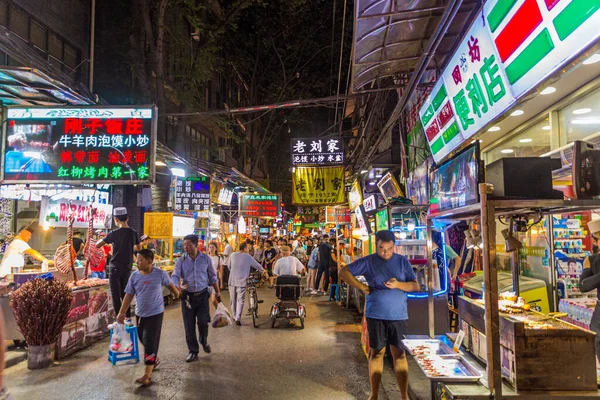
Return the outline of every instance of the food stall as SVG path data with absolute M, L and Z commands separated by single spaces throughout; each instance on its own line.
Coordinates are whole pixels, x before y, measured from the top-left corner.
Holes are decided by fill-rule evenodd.
M 155 252 L 155 266 L 169 273 L 173 271 L 175 263 L 179 257 L 183 256 L 183 236 L 194 233 L 196 221 L 193 217 L 186 215 L 179 215 L 168 212 L 148 212 L 144 214 L 144 233 L 150 237 L 154 246 Z
M 54 278 L 67 282 L 74 295 L 67 322 L 56 346 L 56 357 L 60 358 L 86 347 L 108 334 L 108 326 L 115 318 L 107 279 L 87 278 L 88 261 L 100 264 L 104 254 L 93 245 L 98 238 L 92 235 L 95 229 L 109 229 L 112 219 L 111 190 L 113 185 L 147 184 L 153 180 L 156 145 L 156 108 L 150 106 L 128 107 L 105 107 L 96 105 L 76 107 L 7 107 L 4 114 L 4 126 L 0 196 L 13 202 L 13 214 L 10 219 L 5 212 L 2 219 L 4 235 L 7 221 L 13 234 L 19 233 L 24 225 L 33 229 L 29 245 L 42 254 L 35 258 L 55 261 L 53 267 L 24 255 L 25 266 L 12 269 L 5 282 L 14 282 L 13 290 L 31 279 L 50 272 Z M 8 339 L 21 340 L 22 336 L 16 328 L 9 304 L 9 295 L 0 299 L 8 329 L 6 335 Z M 81 230 L 83 240 L 91 245 L 78 255 L 73 248 L 73 228 Z

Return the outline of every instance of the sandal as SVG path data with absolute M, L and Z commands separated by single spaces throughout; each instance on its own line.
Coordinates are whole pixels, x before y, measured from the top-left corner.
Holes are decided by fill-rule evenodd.
M 160 364 L 160 359 L 159 361 L 158 357 L 153 367 L 153 372 L 157 370 Z

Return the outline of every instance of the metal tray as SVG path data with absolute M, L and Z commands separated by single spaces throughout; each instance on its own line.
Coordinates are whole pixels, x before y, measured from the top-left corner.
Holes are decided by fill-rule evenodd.
M 417 363 L 427 378 L 433 381 L 448 382 L 477 382 L 483 377 L 463 356 L 456 354 L 454 355 L 442 355 L 420 358 L 416 358 Z M 425 369 L 423 363 L 426 359 L 432 359 L 442 361 L 448 361 L 454 363 L 453 374 L 445 376 L 431 376 Z
M 434 347 L 437 346 L 436 355 L 450 355 L 463 354 L 461 353 L 455 353 L 453 349 L 445 343 L 439 340 L 435 339 L 405 339 L 401 341 L 410 355 L 417 357 L 422 357 L 427 355 L 415 355 L 414 351 L 417 346 L 429 345 Z

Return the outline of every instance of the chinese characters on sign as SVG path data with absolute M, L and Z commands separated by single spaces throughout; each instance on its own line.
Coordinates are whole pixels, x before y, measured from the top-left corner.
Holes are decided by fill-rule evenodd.
M 370 196 L 365 198 L 363 202 L 364 209 L 366 213 L 372 213 L 376 211 L 378 207 L 378 205 L 376 195 L 372 195 Z
M 464 140 L 471 138 L 498 114 L 510 107 L 515 100 L 512 94 L 503 70 L 499 67 L 499 59 L 487 29 L 481 18 L 477 18 L 467 34 L 464 40 L 450 61 L 449 66 L 443 73 L 443 79 L 456 114 L 460 129 Z
M 325 207 L 325 223 L 341 225 L 346 224 L 350 224 L 351 220 L 351 212 L 349 208 L 337 207 Z
M 155 108 L 120 108 L 116 109 L 104 108 L 68 108 L 62 109 L 13 107 L 7 110 L 7 131 L 4 158 L 4 180 L 14 182 L 44 181 L 45 183 L 74 181 L 105 182 L 123 181 L 132 182 L 148 182 L 152 180 L 156 129 Z
M 53 200 L 48 197 L 43 197 L 41 204 L 39 221 L 40 225 L 46 225 L 52 227 L 68 227 L 69 223 L 69 217 L 73 214 L 75 218 L 73 226 L 76 228 L 88 228 L 90 207 L 97 210 L 94 216 L 94 228 L 101 229 L 109 229 L 110 225 L 106 227 L 107 217 L 110 224 L 111 220 L 113 206 L 109 204 L 87 203 L 88 202 L 69 200 Z
M 322 205 L 320 206 L 340 204 L 344 202 L 344 167 L 338 167 L 321 168 L 315 167 L 296 167 L 293 177 L 292 187 L 293 191 L 293 204 L 300 205 Z
M 342 165 L 344 162 L 344 156 L 343 139 L 330 137 L 330 138 L 296 139 L 292 139 L 291 145 L 292 149 L 292 165 L 300 166 L 303 165 L 317 165 L 321 166 Z
M 240 194 L 240 211 L 243 216 L 258 218 L 276 218 L 281 212 L 281 208 L 279 195 L 273 194 Z
M 205 177 L 191 177 L 189 178 L 177 178 L 177 182 L 175 198 L 175 205 L 174 209 L 177 211 L 208 211 L 210 208 L 210 180 Z
M 215 204 L 230 206 L 231 204 L 234 192 L 232 188 L 230 188 L 223 184 L 212 180 L 210 194 L 210 201 Z

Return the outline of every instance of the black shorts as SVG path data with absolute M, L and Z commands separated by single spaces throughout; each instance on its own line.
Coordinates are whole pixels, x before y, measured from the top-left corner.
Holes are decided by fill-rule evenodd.
M 386 345 L 391 345 L 404 352 L 404 348 L 401 341 L 408 332 L 408 320 L 384 320 L 367 318 L 367 325 L 369 337 L 370 348 L 377 351 L 386 347 Z

